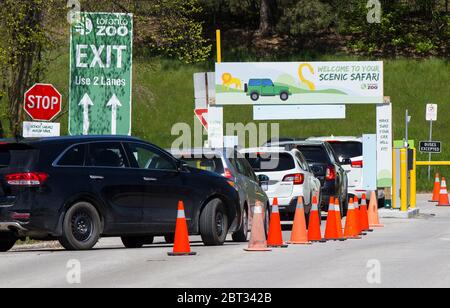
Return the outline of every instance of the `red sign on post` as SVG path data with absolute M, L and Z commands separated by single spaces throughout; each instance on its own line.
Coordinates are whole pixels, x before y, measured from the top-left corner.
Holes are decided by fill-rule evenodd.
M 25 94 L 24 109 L 33 120 L 38 121 L 50 121 L 61 112 L 62 98 L 61 94 L 59 93 L 53 85 L 47 84 L 36 84 L 28 90 Z

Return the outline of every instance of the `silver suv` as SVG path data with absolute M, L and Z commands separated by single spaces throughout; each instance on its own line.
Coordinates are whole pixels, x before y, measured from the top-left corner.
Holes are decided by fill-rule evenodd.
M 184 150 L 169 150 L 175 157 L 180 159 L 191 167 L 208 171 L 224 176 L 234 183 L 234 185 L 239 194 L 242 215 L 231 225 L 237 224 L 241 226 L 238 230 L 231 235 L 235 242 L 245 242 L 248 238 L 248 234 L 252 224 L 253 212 L 254 207 L 257 201 L 261 201 L 264 206 L 266 231 L 269 220 L 269 200 L 266 194 L 262 188 L 263 185 L 267 185 L 269 179 L 265 176 L 257 176 L 248 162 L 245 157 L 233 148 L 207 149 L 209 148 L 195 148 Z

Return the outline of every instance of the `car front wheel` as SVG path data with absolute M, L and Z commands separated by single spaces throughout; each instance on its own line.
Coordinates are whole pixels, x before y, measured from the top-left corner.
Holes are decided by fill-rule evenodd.
M 6 252 L 13 248 L 13 247 L 17 241 L 17 239 L 13 234 L 7 233 L 3 233 L 5 234 L 0 233 L 0 252 Z
M 59 240 L 62 246 L 68 250 L 88 250 L 94 247 L 97 243 L 100 237 L 101 227 L 101 223 L 99 215 L 95 207 L 91 204 L 87 202 L 79 202 L 75 204 L 67 211 L 63 221 L 63 230 L 61 238 Z
M 202 212 L 200 218 L 200 232 L 203 243 L 207 246 L 216 246 L 223 245 L 226 239 L 228 231 L 228 219 L 227 214 L 223 205 L 222 201 L 218 199 L 214 199 L 208 203 Z

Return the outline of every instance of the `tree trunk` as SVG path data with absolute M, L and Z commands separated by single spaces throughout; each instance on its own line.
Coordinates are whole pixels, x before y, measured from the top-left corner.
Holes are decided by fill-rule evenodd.
M 273 6 L 273 1 L 271 0 L 261 0 L 260 13 L 260 22 L 259 31 L 258 31 L 261 36 L 267 36 L 271 34 L 273 30 L 273 14 L 272 10 Z

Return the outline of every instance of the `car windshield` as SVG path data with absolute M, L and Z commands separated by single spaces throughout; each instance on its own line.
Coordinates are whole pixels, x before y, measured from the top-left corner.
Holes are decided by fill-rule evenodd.
M 298 148 L 301 152 L 308 162 L 317 163 L 328 163 L 330 160 L 325 150 L 322 146 L 299 146 Z
M 274 154 L 262 153 L 251 153 L 249 154 L 245 154 L 246 159 L 247 159 L 255 172 L 272 172 L 285 171 L 295 169 L 295 164 L 294 160 L 292 156 L 286 153 L 278 153 Z
M 338 157 L 348 158 L 352 158 L 362 156 L 363 154 L 362 143 L 360 142 L 329 142 Z
M 189 166 L 198 169 L 213 172 L 219 174 L 223 174 L 224 172 L 224 167 L 221 159 L 219 158 L 215 158 L 211 159 L 204 157 L 200 158 L 184 157 L 184 155 L 181 159 Z

